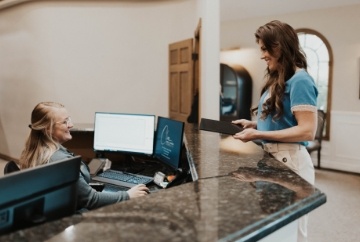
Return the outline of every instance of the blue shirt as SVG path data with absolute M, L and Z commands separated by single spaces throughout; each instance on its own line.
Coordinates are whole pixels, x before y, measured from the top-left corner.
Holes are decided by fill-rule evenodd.
M 262 106 L 264 102 L 268 97 L 269 93 L 267 89 L 261 97 L 258 107 L 257 124 L 257 129 L 261 131 L 271 131 L 280 130 L 292 127 L 297 126 L 297 122 L 293 113 L 295 111 L 317 111 L 317 100 L 318 92 L 313 79 L 303 68 L 294 74 L 285 84 L 285 90 L 283 98 L 283 104 L 284 112 L 282 116 L 278 119 L 273 119 L 274 113 L 267 116 L 265 120 L 260 119 L 263 108 Z M 308 142 L 306 141 L 298 142 L 298 143 L 306 146 Z M 275 142 L 273 141 L 264 140 L 263 143 L 271 142 Z

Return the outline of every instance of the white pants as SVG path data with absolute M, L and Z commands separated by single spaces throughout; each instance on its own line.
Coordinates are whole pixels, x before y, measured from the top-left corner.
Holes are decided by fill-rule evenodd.
M 284 163 L 287 166 L 305 180 L 314 186 L 315 178 L 315 173 L 313 164 L 310 155 L 306 149 L 303 145 L 288 143 L 267 143 L 263 145 L 264 150 L 269 153 L 277 160 Z M 307 242 L 307 231 L 308 215 L 305 215 L 299 219 L 298 234 L 298 242 Z

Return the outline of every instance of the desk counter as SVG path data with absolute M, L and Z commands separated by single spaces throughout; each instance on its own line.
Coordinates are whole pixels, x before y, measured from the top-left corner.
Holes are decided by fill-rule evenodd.
M 0 241 L 133 241 L 259 241 L 271 241 L 271 236 L 290 226 L 291 231 L 288 238 L 286 233 L 280 236 L 290 241 L 296 231 L 294 224 L 299 217 L 312 211 L 326 202 L 326 195 L 302 179 L 283 164 L 272 158 L 253 142 L 244 143 L 234 139 L 230 136 L 198 130 L 196 126 L 186 123 L 185 132 L 185 142 L 187 150 L 187 157 L 190 163 L 194 165 L 196 172 L 193 176 L 196 181 L 191 182 L 157 192 L 147 196 L 108 206 L 81 215 L 76 215 L 1 236 Z

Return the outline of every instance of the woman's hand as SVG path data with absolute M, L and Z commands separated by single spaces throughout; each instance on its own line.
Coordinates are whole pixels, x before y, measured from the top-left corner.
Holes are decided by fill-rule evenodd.
M 252 140 L 256 139 L 256 135 L 257 129 L 256 131 L 257 126 L 257 122 L 244 119 L 241 119 L 237 120 L 232 121 L 232 123 L 241 126 L 244 130 L 232 136 L 236 139 L 238 139 L 244 142 L 252 141 Z
M 247 128 L 242 131 L 232 136 L 236 139 L 242 140 L 240 141 L 246 142 L 251 141 L 257 139 L 257 135 L 258 131 L 255 129 L 251 128 Z
M 149 189 L 143 184 L 139 184 L 135 186 L 128 190 L 127 192 L 129 195 L 130 199 L 143 196 L 147 195 L 149 193 Z
M 240 120 L 236 120 L 232 121 L 232 123 L 240 126 L 245 129 L 250 128 L 256 129 L 257 125 L 257 122 L 256 121 L 252 121 L 244 119 L 238 119 Z

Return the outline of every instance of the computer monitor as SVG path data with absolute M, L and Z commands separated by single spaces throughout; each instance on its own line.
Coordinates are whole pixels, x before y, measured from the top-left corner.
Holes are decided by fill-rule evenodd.
M 184 126 L 184 122 L 179 121 L 168 118 L 162 117 L 158 117 L 156 132 L 154 155 L 158 160 L 176 170 L 180 168 L 181 162 L 183 143 Z
M 137 114 L 113 113 L 97 112 L 95 113 L 94 132 L 94 152 L 117 152 L 134 153 L 150 155 L 153 155 L 153 150 L 155 127 L 155 115 Z
M 0 178 L 0 234 L 6 233 L 18 229 L 28 227 L 74 214 L 76 210 L 77 187 L 76 184 L 79 179 L 81 156 L 71 158 L 11 173 Z

